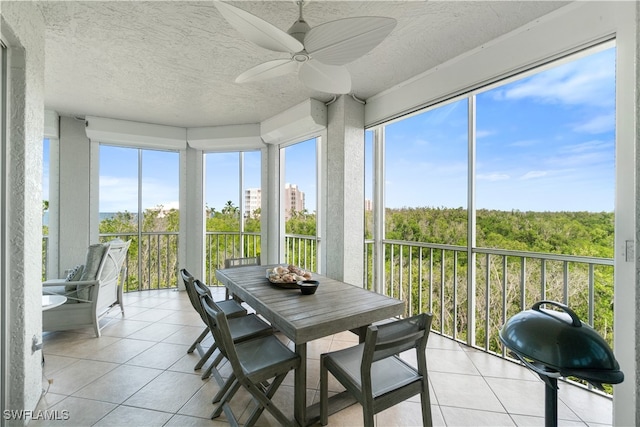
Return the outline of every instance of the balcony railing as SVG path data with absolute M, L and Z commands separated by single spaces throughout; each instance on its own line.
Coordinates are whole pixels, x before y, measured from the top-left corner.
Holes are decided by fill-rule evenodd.
M 113 233 L 100 235 L 100 241 L 105 242 L 117 238 L 124 240 L 132 240 L 125 263 L 127 273 L 125 278 L 123 292 L 158 289 L 176 288 L 178 284 L 178 232 L 142 232 L 140 233 Z
M 224 261 L 229 258 L 252 257 L 260 255 L 261 239 L 260 233 L 234 232 L 206 232 L 205 237 L 205 275 L 207 283 L 213 285 L 218 285 L 215 275 L 216 269 L 224 268 Z
M 432 328 L 441 334 L 483 350 L 505 356 L 505 351 L 498 338 L 498 331 L 509 317 L 528 308 L 538 300 L 549 299 L 569 304 L 585 322 L 591 325 L 610 342 L 612 335 L 613 259 L 549 254 L 495 249 L 475 248 L 472 252 L 475 259 L 474 267 L 470 272 L 467 247 L 458 246 L 387 240 L 382 245 L 384 264 L 383 293 L 407 301 L 406 315 L 427 311 L 434 314 Z M 366 241 L 365 268 L 366 286 L 373 290 L 376 284 L 372 241 Z
M 287 234 L 285 237 L 285 263 L 296 265 L 306 270 L 314 272 L 317 271 L 317 251 L 319 239 L 315 236 L 300 235 L 294 234 Z
M 250 257 L 260 255 L 261 233 L 219 232 L 207 232 L 205 245 L 206 251 L 205 257 L 206 261 L 206 275 L 208 283 L 214 285 L 218 284 L 215 278 L 215 270 L 224 267 L 224 262 L 227 258 Z M 285 235 L 285 246 L 284 263 L 297 265 L 311 271 L 316 271 L 316 257 L 318 240 L 315 236 L 295 235 Z
M 125 263 L 127 270 L 124 289 L 125 292 L 154 289 L 175 288 L 178 283 L 178 232 L 144 232 L 142 233 L 123 233 L 101 234 L 100 241 L 104 242 L 117 238 L 132 241 Z M 205 236 L 205 280 L 212 285 L 218 284 L 215 278 L 215 270 L 224 267 L 224 263 L 227 258 L 252 257 L 260 254 L 261 238 L 260 233 L 221 232 L 207 232 Z M 285 239 L 285 263 L 292 263 L 312 271 L 316 269 L 316 256 L 318 240 L 315 236 L 287 235 Z M 46 235 L 43 239 L 43 265 L 45 265 L 48 251 Z
M 443 335 L 491 353 L 505 356 L 505 351 L 498 341 L 498 330 L 510 316 L 530 307 L 536 300 L 549 299 L 563 302 L 571 306 L 583 320 L 591 325 L 608 341 L 612 342 L 612 309 L 614 261 L 611 259 L 480 248 L 473 249 L 474 267 L 470 271 L 467 247 L 459 246 L 387 240 L 382 243 L 384 266 L 377 270 L 373 266 L 373 242 L 365 241 L 365 286 L 374 290 L 376 282 L 381 283 L 382 293 L 407 301 L 406 316 L 425 311 L 434 313 L 432 328 Z M 178 283 L 178 232 L 145 232 L 100 235 L 101 241 L 119 238 L 132 241 L 126 261 L 127 275 L 124 288 L 126 292 L 150 289 L 175 288 Z M 259 255 L 261 240 L 260 233 L 220 232 L 207 232 L 205 238 L 205 259 L 207 284 L 216 285 L 215 270 L 223 267 L 226 258 Z M 315 271 L 319 240 L 315 236 L 287 235 L 285 239 L 285 262 L 298 265 L 308 270 Z M 48 250 L 46 235 L 43 239 L 43 263 L 45 266 Z M 375 271 L 382 271 L 384 276 L 380 281 L 375 276 Z

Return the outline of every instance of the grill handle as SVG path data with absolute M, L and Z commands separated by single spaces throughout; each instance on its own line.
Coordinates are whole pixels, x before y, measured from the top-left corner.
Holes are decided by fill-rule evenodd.
M 532 307 L 532 309 L 543 313 L 545 312 L 540 309 L 540 305 L 547 304 L 552 305 L 559 308 L 570 316 L 572 320 L 572 326 L 577 327 L 581 327 L 582 323 L 580 319 L 574 311 L 567 306 L 561 303 L 555 301 L 543 300 L 544 301 L 539 301 L 535 303 Z

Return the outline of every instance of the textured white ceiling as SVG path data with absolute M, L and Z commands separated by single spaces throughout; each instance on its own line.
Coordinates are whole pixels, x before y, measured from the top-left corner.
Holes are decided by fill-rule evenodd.
M 212 2 L 164 1 L 150 2 L 130 1 L 71 1 L 51 2 L 39 2 L 46 23 L 45 64 L 45 106 L 62 114 L 81 116 L 89 115 L 185 127 L 190 127 L 259 122 L 311 97 L 324 101 L 330 100 L 332 95 L 311 91 L 301 84 L 294 74 L 260 82 L 237 84 L 233 82 L 237 75 L 258 63 L 288 56 L 260 48 L 247 41 L 221 17 Z M 306 4 L 303 15 L 310 26 L 345 17 L 364 16 L 387 16 L 397 19 L 398 25 L 388 38 L 367 55 L 347 65 L 352 75 L 352 94 L 365 99 L 525 24 L 566 4 L 568 2 L 534 1 L 328 1 L 314 0 Z M 268 21 L 286 31 L 297 18 L 297 5 L 291 0 L 229 2 Z

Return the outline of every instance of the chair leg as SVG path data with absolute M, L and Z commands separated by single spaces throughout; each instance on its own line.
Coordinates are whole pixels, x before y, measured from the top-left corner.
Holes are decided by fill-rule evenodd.
M 201 358 L 197 364 L 195 365 L 194 370 L 198 370 L 202 367 L 217 348 L 217 346 L 214 342 L 209 349 L 207 351 Z
M 234 377 L 233 381 L 229 380 L 227 383 L 231 382 L 230 387 L 224 395 L 220 400 L 220 402 L 213 412 L 210 418 L 214 419 L 220 416 L 223 410 L 223 406 L 231 400 L 231 399 L 239 389 L 241 385 L 239 381 Z M 225 388 L 227 385 L 225 383 Z
M 324 426 L 328 424 L 328 371 L 325 365 L 325 354 L 321 355 L 320 368 L 320 423 Z
M 206 337 L 209 332 L 209 328 L 207 326 L 199 336 L 187 351 L 187 353 L 191 353 L 196 349 L 197 345 L 201 343 L 204 338 Z
M 365 398 L 365 401 L 363 405 L 363 410 L 364 426 L 367 427 L 374 427 L 374 417 L 373 402 L 369 401 L 369 402 L 366 401 L 370 400 Z
M 219 353 L 214 360 L 205 371 L 202 375 L 201 377 L 202 379 L 206 379 L 210 377 L 212 373 L 217 367 L 224 357 L 223 353 Z
M 251 414 L 245 423 L 245 427 L 250 427 L 254 425 L 264 410 L 265 409 L 277 419 L 282 426 L 294 426 L 294 423 L 289 419 L 272 403 L 271 399 L 283 381 L 287 374 L 285 373 L 277 376 L 272 382 L 265 394 L 255 384 L 251 383 L 247 384 L 246 387 L 251 394 L 252 394 L 258 405 Z
M 231 375 L 228 379 L 223 385 L 222 387 L 214 397 L 212 401 L 213 404 L 220 402 L 221 400 L 228 391 L 230 387 L 234 384 L 235 380 L 236 380 L 235 375 L 231 374 Z
M 364 417 L 364 426 L 367 427 L 374 427 L 374 414 L 372 413 L 366 414 L 365 412 Z
M 96 336 L 96 337 L 100 338 L 101 336 L 101 332 L 99 323 L 99 319 L 96 313 L 95 315 L 94 313 L 93 318 L 94 329 Z
M 428 385 L 428 381 L 425 379 L 424 381 L 425 385 L 420 395 L 421 397 L 421 406 L 422 412 L 423 426 L 428 427 L 432 427 L 433 423 L 431 409 L 429 391 Z
M 123 303 L 123 284 L 122 278 L 120 283 L 122 283 L 118 286 L 117 295 L 118 295 L 117 299 L 117 303 L 121 309 L 121 313 L 122 317 L 125 317 L 125 315 Z

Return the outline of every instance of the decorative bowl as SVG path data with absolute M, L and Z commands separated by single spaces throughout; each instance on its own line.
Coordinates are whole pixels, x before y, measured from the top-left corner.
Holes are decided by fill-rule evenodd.
M 305 280 L 301 281 L 298 281 L 297 283 L 300 290 L 303 295 L 311 295 L 315 293 L 319 285 L 319 281 L 315 280 Z

